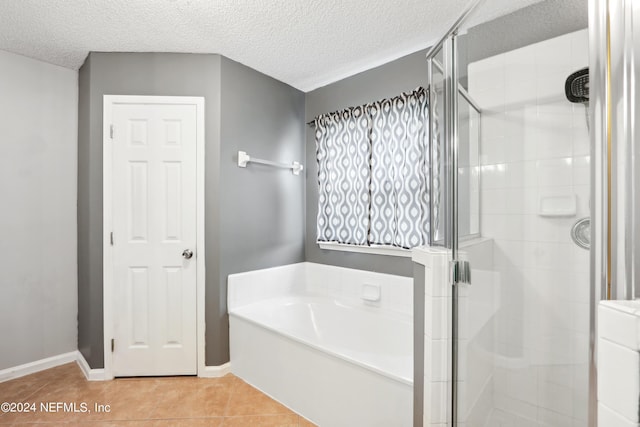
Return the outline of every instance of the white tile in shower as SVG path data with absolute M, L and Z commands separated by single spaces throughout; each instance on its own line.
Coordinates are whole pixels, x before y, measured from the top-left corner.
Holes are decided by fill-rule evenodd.
M 524 243 L 520 240 L 495 240 L 497 254 L 494 257 L 495 266 L 499 266 L 501 272 L 502 272 L 510 279 L 509 273 L 511 272 L 511 267 L 521 267 L 525 265 L 524 252 Z
M 504 137 L 499 137 L 489 140 L 482 140 L 482 151 L 479 157 L 480 165 L 489 165 L 504 164 L 507 159 L 506 154 L 505 147 L 508 142 Z
M 588 364 L 589 358 L 589 331 L 585 332 L 578 332 L 572 335 L 571 340 L 573 359 L 576 364 L 580 364 L 584 365 Z
M 583 426 L 587 424 L 584 421 L 588 419 L 588 395 L 582 391 L 589 389 L 589 381 L 588 377 L 584 375 L 585 370 L 588 370 L 588 362 L 577 363 L 572 366 L 573 373 L 572 374 L 574 408 L 573 418 L 583 421 Z M 588 350 L 584 352 L 588 353 Z
M 431 382 L 431 398 L 429 404 L 429 409 L 432 416 L 431 417 L 432 422 L 439 423 L 446 423 L 448 416 L 448 387 L 446 382 Z M 425 413 L 427 409 L 427 405 L 425 401 Z
M 572 299 L 573 301 L 569 303 L 569 310 L 572 314 L 572 322 L 570 328 L 574 331 L 580 334 L 588 334 L 589 332 L 590 317 L 589 302 L 575 302 L 575 295 Z M 587 352 L 589 347 L 587 346 Z
M 544 187 L 571 186 L 573 182 L 573 158 L 569 156 L 570 157 L 566 157 L 538 160 L 536 163 L 538 181 L 537 184 L 540 187 Z M 570 142 L 567 142 L 568 149 L 572 150 Z
M 501 189 L 488 189 L 481 192 L 481 198 L 483 206 L 483 212 L 486 214 L 504 214 L 506 210 L 507 204 L 507 197 L 506 192 Z
M 504 90 L 505 82 L 505 69 L 504 65 L 505 57 L 504 53 L 486 59 L 482 61 L 470 64 L 469 69 L 469 87 L 476 90 L 480 88 L 483 90 Z
M 506 205 L 504 213 L 508 215 L 521 215 L 525 214 L 525 193 L 523 188 L 510 188 L 502 191 L 504 192 L 506 199 Z
M 539 211 L 540 197 L 540 189 L 534 187 L 532 188 L 524 188 L 524 215 L 537 215 Z
M 482 228 L 483 232 L 493 231 L 492 236 L 496 239 L 507 241 L 522 240 L 523 236 L 524 215 L 508 215 L 502 214 L 500 215 L 484 215 L 487 217 L 480 223 L 487 226 Z
M 537 408 L 535 405 L 525 401 L 514 398 L 508 394 L 500 391 L 495 393 L 495 408 L 502 412 L 504 416 L 510 416 L 513 424 L 501 424 L 505 427 L 517 426 L 517 422 L 518 416 L 526 419 L 537 419 Z
M 574 244 L 571 248 L 571 254 L 570 258 L 572 263 L 573 271 L 574 274 L 579 273 L 588 273 L 590 269 L 590 255 L 589 251 L 580 247 Z M 584 215 L 583 213 L 578 216 Z
M 510 167 L 521 169 L 523 178 L 522 179 L 523 186 L 526 190 L 525 194 L 530 195 L 536 197 L 535 201 L 536 203 L 532 205 L 533 209 L 525 211 L 528 213 L 537 213 L 537 187 L 538 182 L 537 171 L 537 160 L 526 160 L 528 161 L 513 163 L 508 166 Z
M 573 417 L 573 393 L 571 383 L 561 385 L 554 382 L 541 381 L 538 386 L 538 398 L 539 404 L 543 407 L 567 417 Z
M 571 34 L 543 41 L 532 46 L 536 56 L 536 75 L 541 76 L 552 74 L 568 75 L 573 69 L 573 63 L 571 51 L 572 46 L 571 39 Z
M 534 331 L 540 336 L 551 336 L 559 334 L 561 330 L 566 335 L 571 328 L 572 323 L 571 312 L 567 307 L 548 307 L 543 316 L 539 316 Z M 562 284 L 553 283 L 547 287 L 551 290 L 550 294 L 555 294 L 555 288 Z M 535 316 L 532 316 L 531 320 L 536 321 Z
M 538 391 L 538 368 L 527 364 L 520 366 L 520 367 L 509 369 L 506 377 L 508 394 L 514 399 L 533 405 L 537 405 L 539 400 Z M 533 416 L 532 412 L 529 416 Z
M 581 68 L 587 66 L 589 62 L 589 48 L 588 31 L 578 31 L 570 35 L 571 47 L 571 65 L 576 71 Z
M 433 295 L 434 291 L 433 280 L 429 279 L 432 277 L 432 269 L 429 267 L 425 267 L 425 279 L 426 277 L 424 288 L 425 297 L 429 297 Z
M 496 239 L 501 238 L 501 239 L 505 238 L 505 233 L 504 235 L 502 224 L 500 221 L 503 217 L 500 215 L 493 215 L 483 214 L 480 219 L 482 234 L 487 236 L 491 236 Z
M 504 64 L 505 70 L 505 78 L 507 86 L 510 83 L 516 84 L 519 82 L 526 82 L 535 79 L 536 75 L 536 55 L 529 46 L 509 51 L 505 56 Z
M 448 357 L 450 350 L 451 341 L 447 339 L 425 339 L 425 353 L 431 355 L 431 360 L 426 362 L 425 369 L 425 377 L 429 378 L 430 382 L 446 382 L 450 375 Z M 430 353 L 426 353 L 427 349 Z
M 505 164 L 492 164 L 490 165 L 485 165 L 480 167 L 481 179 L 481 189 L 486 190 L 504 188 L 508 185 L 507 176 L 507 168 Z
M 534 345 L 536 346 L 529 349 L 532 350 L 533 359 L 534 363 L 541 364 L 555 364 L 572 363 L 572 348 L 570 340 L 567 339 L 567 333 L 562 334 L 560 330 L 556 330 L 549 334 L 541 334 L 537 336 Z
M 543 407 L 538 407 L 538 421 L 542 427 L 573 427 L 574 419 L 570 416 L 564 415 L 560 413 L 547 409 Z
M 508 111 L 516 109 L 522 109 L 530 107 L 535 108 L 537 104 L 536 89 L 536 84 L 535 79 L 531 78 L 532 79 L 519 81 L 515 80 L 507 80 L 505 87 L 505 94 L 504 98 L 505 102 L 505 110 Z
M 584 216 L 589 216 L 590 208 L 590 189 L 589 185 L 574 185 L 574 190 L 577 196 L 578 205 L 578 209 L 577 214 L 579 217 Z
M 575 303 L 588 304 L 590 300 L 590 273 L 588 268 L 583 271 L 574 271 L 573 273 L 575 277 L 571 284 L 572 290 L 573 300 Z M 586 254 L 587 257 L 589 253 L 587 250 L 583 250 Z
M 567 101 L 564 92 L 564 85 L 569 73 L 551 73 L 539 75 L 536 80 L 536 91 L 538 107 L 538 113 L 547 112 L 571 114 L 573 110 L 572 104 Z M 560 88 L 563 90 L 558 90 Z
M 573 154 L 572 135 L 573 137 L 572 126 L 572 114 L 567 114 L 539 113 L 536 122 L 536 130 L 535 141 L 531 141 L 536 147 L 536 155 L 537 159 L 544 159 L 562 157 L 571 157 Z
M 573 243 L 553 242 L 545 242 L 538 241 L 534 242 L 525 242 L 525 251 L 528 244 L 533 244 L 535 249 L 533 258 L 534 264 L 531 266 L 541 270 L 547 270 L 566 271 L 568 262 L 572 259 L 570 255 L 574 245 Z
M 505 137 L 505 122 L 507 119 L 503 111 L 490 111 L 485 114 L 483 114 L 482 119 L 481 135 L 482 141 L 486 141 L 500 138 Z
M 479 106 L 483 112 L 488 114 L 504 112 L 505 96 L 505 86 L 495 88 L 479 90 L 474 94 L 473 98 Z
M 573 383 L 574 366 L 567 364 L 558 364 L 554 365 L 541 366 L 538 368 L 539 380 L 542 383 L 548 383 L 566 387 L 570 387 Z
M 450 298 L 444 297 L 435 297 L 427 296 L 425 299 L 425 335 L 431 339 L 435 339 L 436 340 L 448 338 L 450 336 L 444 325 L 450 322 L 451 310 L 450 311 L 451 303 Z
M 573 156 L 590 156 L 590 140 L 586 129 L 585 122 L 584 113 L 576 114 L 583 117 L 577 117 L 574 114 L 574 122 L 579 122 L 572 127 L 572 136 Z
M 506 172 L 505 181 L 505 187 L 507 188 L 520 190 L 522 195 L 522 188 L 527 186 L 526 175 L 525 162 L 512 162 L 505 165 Z
M 590 185 L 590 155 L 585 155 L 583 156 L 575 156 L 573 159 L 573 185 Z
M 575 221 L 575 217 L 548 217 L 534 216 L 534 229 L 537 234 L 538 241 L 545 242 L 557 242 L 569 244 L 571 242 L 570 237 L 570 229 Z
M 539 307 L 544 308 L 546 313 L 550 311 L 552 313 L 557 311 L 568 314 L 567 303 L 573 300 L 571 281 L 573 277 L 573 273 L 564 269 L 549 270 L 541 269 L 536 269 L 535 282 L 531 284 L 536 286 L 529 291 L 536 294 L 542 299 L 537 302 Z M 549 299 L 553 299 L 554 303 L 549 303 Z M 569 323 L 565 325 L 569 328 Z

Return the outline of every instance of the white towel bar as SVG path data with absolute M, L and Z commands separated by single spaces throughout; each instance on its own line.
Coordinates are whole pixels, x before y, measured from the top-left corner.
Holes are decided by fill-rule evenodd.
M 238 166 L 245 168 L 249 162 L 257 163 L 274 167 L 287 169 L 291 169 L 294 175 L 299 175 L 303 169 L 303 165 L 296 161 L 295 161 L 290 164 L 283 163 L 251 157 L 246 152 L 242 151 L 238 151 Z

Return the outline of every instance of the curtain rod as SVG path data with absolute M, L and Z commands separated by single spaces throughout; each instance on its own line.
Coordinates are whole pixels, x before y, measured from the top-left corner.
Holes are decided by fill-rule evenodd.
M 426 88 L 422 87 L 423 86 L 418 86 L 417 88 L 411 91 L 402 92 L 401 94 L 393 97 L 385 98 L 380 100 L 367 103 L 359 106 L 353 107 L 348 107 L 341 110 L 338 110 L 330 114 L 338 113 L 339 112 L 348 110 L 352 110 L 356 108 L 363 108 L 377 102 L 386 102 L 401 97 L 405 95 L 410 95 L 422 91 L 426 91 Z M 315 119 L 306 123 L 309 127 L 315 127 Z M 474 104 L 473 106 L 475 107 L 475 103 L 471 102 L 470 103 Z M 475 109 L 478 110 L 478 108 Z

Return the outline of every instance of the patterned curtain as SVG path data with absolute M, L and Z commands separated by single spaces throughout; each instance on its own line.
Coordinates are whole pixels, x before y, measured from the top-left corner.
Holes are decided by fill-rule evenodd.
M 372 121 L 371 134 L 372 157 L 371 166 L 371 222 L 370 239 L 371 243 L 410 248 L 428 243 L 429 223 L 429 154 L 427 92 L 421 88 L 416 91 L 373 103 L 369 109 Z
M 410 248 L 428 243 L 429 223 L 429 178 L 428 97 L 424 89 L 420 88 L 415 91 L 392 98 L 335 113 L 318 116 L 315 121 L 315 135 L 317 151 L 319 190 L 317 228 L 317 241 L 364 245 L 391 245 L 406 248 Z
M 317 241 L 334 242 L 361 245 L 367 245 L 369 226 L 370 184 L 371 184 L 370 169 L 369 119 L 365 107 L 357 107 L 345 111 L 318 116 L 315 121 L 315 134 L 317 150 L 319 189 L 317 228 Z

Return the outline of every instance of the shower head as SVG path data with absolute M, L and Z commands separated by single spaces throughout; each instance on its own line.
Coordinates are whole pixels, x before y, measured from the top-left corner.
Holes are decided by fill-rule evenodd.
M 589 70 L 588 67 L 579 70 L 570 75 L 566 80 L 565 85 L 565 92 L 568 100 L 573 103 L 587 103 L 589 100 Z

